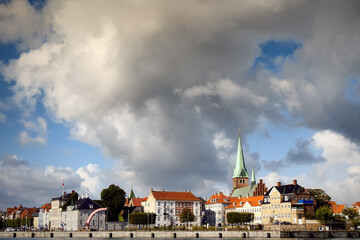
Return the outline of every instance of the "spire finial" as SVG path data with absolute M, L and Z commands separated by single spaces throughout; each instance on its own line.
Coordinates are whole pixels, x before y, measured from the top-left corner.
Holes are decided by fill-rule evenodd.
M 238 131 L 240 137 L 241 129 L 242 128 L 238 128 Z

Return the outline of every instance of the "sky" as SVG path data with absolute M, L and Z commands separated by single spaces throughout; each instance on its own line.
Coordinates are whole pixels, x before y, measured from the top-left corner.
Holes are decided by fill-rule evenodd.
M 74 190 L 96 199 L 100 198 L 101 189 L 115 183 L 128 192 L 133 188 L 136 196 L 144 197 L 149 194 L 150 188 L 177 191 L 191 190 L 195 195 L 205 198 L 220 190 L 228 194 L 232 191 L 232 175 L 235 164 L 237 141 L 240 127 L 247 171 L 255 170 L 257 180 L 263 178 L 268 188 L 280 181 L 285 184 L 297 179 L 299 184 L 307 188 L 322 188 L 339 204 L 352 204 L 360 199 L 360 66 L 360 1 L 283 1 L 277 0 L 221 1 L 211 0 L 161 1 L 109 1 L 83 0 L 44 1 L 0 1 L 0 210 L 20 204 L 28 207 L 39 206 L 62 194 L 62 181 L 66 192 Z

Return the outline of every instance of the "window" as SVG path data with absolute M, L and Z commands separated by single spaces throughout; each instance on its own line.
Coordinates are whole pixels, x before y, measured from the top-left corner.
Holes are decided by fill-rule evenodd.
M 92 209 L 93 209 L 93 204 L 89 204 L 89 208 Z
M 158 202 L 158 206 L 160 206 L 160 202 Z
M 164 202 L 164 206 L 166 206 L 166 202 Z
M 95 220 L 93 220 L 93 227 L 95 224 Z
M 160 209 L 158 209 L 158 213 L 160 214 Z
M 195 206 L 198 207 L 198 203 L 196 203 Z
M 82 225 L 82 220 L 80 220 L 80 225 Z

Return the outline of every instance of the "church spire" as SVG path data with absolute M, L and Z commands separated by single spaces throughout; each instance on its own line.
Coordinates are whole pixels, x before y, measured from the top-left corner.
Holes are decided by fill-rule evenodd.
M 254 170 L 252 167 L 252 172 L 251 181 L 251 185 L 255 185 L 256 184 L 256 180 Z
M 246 169 L 245 164 L 242 147 L 240 133 L 240 127 L 239 129 L 239 139 L 237 153 L 236 161 L 236 165 L 234 171 L 233 178 L 241 177 L 243 178 L 247 178 L 249 177 Z

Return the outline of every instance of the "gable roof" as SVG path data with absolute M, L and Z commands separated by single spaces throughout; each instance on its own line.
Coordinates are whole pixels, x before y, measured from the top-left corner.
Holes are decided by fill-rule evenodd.
M 74 202 L 74 208 L 77 210 L 84 210 L 91 209 L 95 210 L 102 207 L 100 205 L 89 198 L 81 198 Z M 92 205 L 92 207 L 89 206 Z
M 352 205 L 352 206 L 356 207 L 360 207 L 360 202 L 357 202 Z
M 161 191 L 152 191 L 151 193 L 156 200 L 169 200 L 188 201 L 200 201 L 200 199 L 196 197 L 193 193 L 189 192 L 179 192 Z
M 255 188 L 256 190 L 256 185 L 251 186 L 251 185 L 244 187 L 236 189 L 235 189 L 231 195 L 231 197 L 240 197 L 253 196 L 254 194 Z
M 346 205 L 347 204 L 342 204 L 344 205 L 332 205 L 331 208 L 333 212 L 333 213 L 337 214 L 341 214 Z
M 141 202 L 145 200 L 145 198 L 132 198 L 130 201 L 129 206 L 141 207 Z
M 206 202 L 205 204 L 210 204 L 219 203 L 228 204 L 233 202 L 238 198 L 234 197 L 228 197 L 224 195 L 224 194 L 220 192 L 221 193 L 216 193 L 209 198 Z
M 49 212 L 49 211 L 51 208 L 51 203 L 46 203 L 42 205 L 40 209 L 42 212 L 46 212 L 44 211 L 48 212 Z
M 242 208 L 247 203 L 249 203 L 251 207 L 261 206 L 261 204 L 263 200 L 264 196 L 253 196 L 251 197 L 245 197 L 237 198 L 237 200 L 233 202 L 234 203 L 225 208 L 227 209 L 236 208 Z
M 301 185 L 295 184 L 286 184 L 288 185 L 274 186 L 272 187 L 266 192 L 264 196 L 269 196 L 270 193 L 273 189 L 274 188 L 281 194 L 283 195 L 284 194 L 297 193 L 295 194 L 305 191 L 305 190 Z

